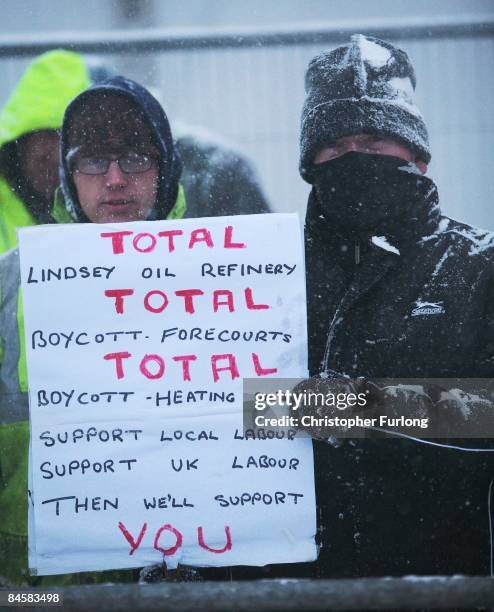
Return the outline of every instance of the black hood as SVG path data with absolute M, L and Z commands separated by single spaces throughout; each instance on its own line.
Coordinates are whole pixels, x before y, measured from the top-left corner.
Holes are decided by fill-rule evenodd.
M 174 207 L 177 197 L 182 166 L 180 158 L 174 144 L 168 119 L 162 107 L 149 91 L 134 81 L 121 76 L 116 76 L 102 83 L 96 84 L 79 95 L 70 103 L 65 112 L 61 130 L 60 153 L 60 182 L 64 197 L 67 210 L 76 221 L 83 222 L 90 222 L 79 205 L 76 189 L 67 165 L 66 158 L 68 151 L 68 129 L 73 116 L 94 94 L 109 93 L 114 93 L 128 98 L 142 112 L 152 131 L 155 143 L 161 153 L 159 180 L 157 196 L 157 205 L 149 218 L 156 219 L 165 219 Z

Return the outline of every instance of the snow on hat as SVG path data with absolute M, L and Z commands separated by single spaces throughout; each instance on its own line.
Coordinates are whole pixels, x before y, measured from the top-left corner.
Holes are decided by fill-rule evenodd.
M 406 53 L 391 44 L 373 37 L 356 34 L 351 36 L 350 43 L 320 54 L 311 60 L 305 78 L 306 100 L 302 111 L 300 145 L 301 149 L 300 174 L 309 183 L 313 182 L 312 170 L 314 158 L 317 152 L 327 144 L 341 137 L 365 133 L 391 136 L 407 145 L 427 164 L 431 159 L 427 131 L 423 118 L 414 103 L 414 92 L 416 84 L 414 69 Z

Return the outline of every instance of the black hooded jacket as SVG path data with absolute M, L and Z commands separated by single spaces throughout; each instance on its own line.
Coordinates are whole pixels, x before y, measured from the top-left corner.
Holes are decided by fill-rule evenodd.
M 494 235 L 440 216 L 435 185 L 421 204 L 421 215 L 403 221 L 403 240 L 393 248 L 376 238 L 362 243 L 338 235 L 325 218 L 314 188 L 310 197 L 306 220 L 306 259 L 310 370 L 313 375 L 329 369 L 352 377 L 385 378 L 475 377 L 494 378 Z M 376 576 L 415 574 L 489 574 L 491 562 L 489 500 L 494 472 L 494 453 L 461 451 L 402 439 L 344 440 L 341 446 L 315 441 L 315 472 L 322 547 L 317 565 L 317 575 L 327 577 Z M 444 440 L 438 442 L 467 447 L 494 448 L 494 440 Z
M 167 218 L 176 203 L 182 166 L 181 160 L 174 144 L 168 119 L 162 107 L 149 91 L 134 81 L 121 76 L 116 76 L 102 83 L 98 83 L 80 94 L 70 103 L 65 112 L 61 131 L 60 150 L 60 181 L 66 207 L 74 219 L 80 222 L 88 222 L 89 220 L 81 209 L 74 184 L 68 167 L 66 158 L 69 151 L 68 132 L 72 118 L 75 113 L 84 112 L 84 104 L 96 94 L 104 93 L 121 95 L 128 98 L 137 108 L 141 110 L 153 133 L 154 143 L 161 153 L 159 183 L 157 197 L 157 208 L 152 211 L 150 219 L 162 219 Z
M 178 135 L 176 143 L 184 166 L 181 181 L 186 195 L 187 207 L 186 218 L 229 215 L 270 213 L 270 208 L 257 177 L 255 169 L 249 159 L 234 149 L 196 134 L 191 130 Z

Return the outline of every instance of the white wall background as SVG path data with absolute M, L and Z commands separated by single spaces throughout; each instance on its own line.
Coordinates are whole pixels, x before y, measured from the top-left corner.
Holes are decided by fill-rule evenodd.
M 322 48 L 317 45 L 300 46 L 163 52 L 149 55 L 109 55 L 108 59 L 121 72 L 160 90 L 169 117 L 205 127 L 236 144 L 254 160 L 266 191 L 276 210 L 304 212 L 308 188 L 298 176 L 298 129 L 300 112 L 304 97 L 303 76 L 309 59 Z M 366 20 L 407 20 L 426 16 L 432 24 L 439 16 L 453 18 L 484 15 L 494 19 L 494 2 L 490 0 L 288 0 L 49 0 L 2 0 L 0 36 L 26 33 L 105 31 L 148 27 L 185 28 L 275 27 L 288 24 L 295 30 L 302 25 L 353 20 L 359 23 Z M 494 114 L 491 109 L 494 96 L 494 39 L 490 37 L 461 37 L 424 40 L 401 39 L 396 43 L 409 53 L 417 73 L 417 99 L 429 128 L 433 158 L 429 173 L 438 183 L 443 210 L 455 218 L 494 230 L 491 200 L 494 189 Z M 0 104 L 4 101 L 28 62 L 25 58 L 17 60 L 0 60 L 3 77 L 0 84 Z

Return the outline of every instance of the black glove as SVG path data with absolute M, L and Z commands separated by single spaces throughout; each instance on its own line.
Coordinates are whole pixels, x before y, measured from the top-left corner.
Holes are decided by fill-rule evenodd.
M 291 394 L 301 394 L 310 401 L 301 403 L 292 413 L 298 420 L 299 428 L 306 432 L 314 439 L 325 440 L 333 444 L 338 444 L 339 435 L 343 434 L 347 437 L 367 437 L 366 432 L 360 428 L 352 428 L 352 436 L 346 426 L 325 425 L 324 416 L 328 419 L 354 419 L 357 415 L 362 418 L 367 418 L 369 411 L 382 402 L 383 396 L 382 390 L 371 382 L 363 378 L 352 379 L 333 371 L 329 371 L 302 381 L 294 387 Z M 292 400 L 292 409 L 295 404 Z M 315 423 L 316 418 L 320 423 Z

